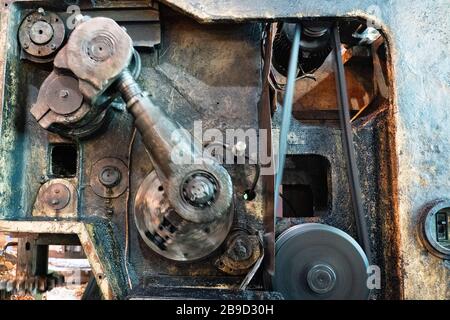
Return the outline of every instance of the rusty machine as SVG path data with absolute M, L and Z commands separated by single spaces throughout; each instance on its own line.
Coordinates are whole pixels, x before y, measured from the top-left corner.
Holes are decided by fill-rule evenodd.
M 399 62 L 403 51 L 411 49 L 389 6 L 400 16 L 403 5 L 382 1 L 345 1 L 333 4 L 328 1 L 261 1 L 258 7 L 245 1 L 209 2 L 191 0 L 137 1 L 23 1 L 2 1 L 0 48 L 2 77 L 0 123 L 0 231 L 19 237 L 18 255 L 28 255 L 31 264 L 7 284 L 0 282 L 0 290 L 46 291 L 48 244 L 81 245 L 93 271 L 92 284 L 104 299 L 204 298 L 221 299 L 369 299 L 449 297 L 449 233 L 450 211 L 444 187 L 430 199 L 417 197 L 405 167 L 420 169 L 420 160 L 410 156 L 413 148 L 403 140 L 416 129 L 417 139 L 423 138 L 419 125 L 409 125 L 405 87 L 408 67 Z M 443 175 L 429 159 L 435 169 L 419 179 L 424 189 L 435 177 Z M 430 143 L 431 152 L 444 152 L 439 141 Z M 431 287 L 421 293 L 414 290 L 425 283 Z M 443 107 L 444 98 L 436 97 L 436 108 Z M 426 3 L 414 10 L 426 10 Z M 411 272 L 421 275 L 414 281 Z

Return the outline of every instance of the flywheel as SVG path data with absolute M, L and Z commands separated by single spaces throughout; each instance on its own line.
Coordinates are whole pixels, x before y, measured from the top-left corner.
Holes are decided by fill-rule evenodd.
M 308 223 L 291 227 L 279 236 L 276 241 L 275 274 L 272 280 L 274 290 L 279 292 L 287 299 L 310 300 L 333 300 L 354 299 L 358 300 L 367 299 L 369 295 L 369 290 L 367 286 L 367 275 L 368 259 L 359 244 L 350 236 L 341 230 L 330 226 L 314 223 Z

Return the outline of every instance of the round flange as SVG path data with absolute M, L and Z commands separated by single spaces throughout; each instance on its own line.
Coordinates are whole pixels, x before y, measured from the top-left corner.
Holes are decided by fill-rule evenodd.
M 121 174 L 120 170 L 116 167 L 114 166 L 107 166 L 103 168 L 102 168 L 99 174 L 99 179 L 102 184 L 106 187 L 112 188 L 113 187 L 119 184 L 121 180 Z
M 68 187 L 61 183 L 53 183 L 55 184 L 50 184 L 43 194 L 43 200 L 46 204 L 46 205 L 55 210 L 61 210 L 65 208 L 69 204 L 71 197 L 70 191 Z
M 329 299 L 345 300 L 350 299 L 367 299 L 370 291 L 367 286 L 367 274 L 368 260 L 358 243 L 346 233 L 336 228 L 322 224 L 308 223 L 295 226 L 282 233 L 276 241 L 276 251 L 275 274 L 272 280 L 274 290 L 279 291 L 286 299 L 316 300 Z
M 31 56 L 43 58 L 54 54 L 61 46 L 65 38 L 65 26 L 63 20 L 56 14 L 52 12 L 45 12 L 43 9 L 32 13 L 25 17 L 20 26 L 19 31 L 19 41 L 23 50 Z
M 92 166 L 90 184 L 95 194 L 104 198 L 117 198 L 125 192 L 128 186 L 128 169 L 122 160 L 115 158 L 105 158 L 98 161 Z
M 37 21 L 31 26 L 30 31 L 30 37 L 32 41 L 36 44 L 41 45 L 49 42 L 52 38 L 54 34 L 52 26 L 48 22 L 44 21 Z
M 186 219 L 173 210 L 166 196 L 166 191 L 154 170 L 144 179 L 137 192 L 134 203 L 134 217 L 137 228 L 142 238 L 151 249 L 166 258 L 177 261 L 191 261 L 198 260 L 207 256 L 217 249 L 224 241 L 230 229 L 233 215 L 225 214 L 219 216 L 216 220 L 197 223 Z
M 183 199 L 193 206 L 199 208 L 203 208 L 211 205 L 215 199 L 217 191 L 217 187 L 218 183 L 214 177 L 206 172 L 202 171 L 197 171 L 199 172 L 194 172 L 188 175 L 185 179 L 182 186 Z
M 54 78 L 48 86 L 45 95 L 45 99 L 48 106 L 51 110 L 58 114 L 62 115 L 66 115 L 70 114 L 74 112 L 80 108 L 83 102 L 83 97 L 81 93 L 78 88 L 78 82 L 75 78 L 68 76 L 63 75 L 59 75 Z

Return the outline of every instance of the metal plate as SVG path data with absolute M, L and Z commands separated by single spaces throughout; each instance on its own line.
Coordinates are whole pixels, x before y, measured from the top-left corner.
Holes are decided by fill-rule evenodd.
M 369 295 L 369 290 L 366 286 L 368 261 L 362 249 L 354 239 L 344 232 L 336 228 L 321 224 L 309 223 L 292 227 L 280 235 L 276 242 L 276 263 L 275 274 L 272 280 L 274 290 L 281 292 L 285 298 L 290 299 L 320 300 L 325 299 L 367 299 Z M 332 285 L 320 287 L 322 278 L 319 277 L 319 285 L 311 286 L 318 283 L 311 280 L 320 268 L 329 270 L 334 279 Z

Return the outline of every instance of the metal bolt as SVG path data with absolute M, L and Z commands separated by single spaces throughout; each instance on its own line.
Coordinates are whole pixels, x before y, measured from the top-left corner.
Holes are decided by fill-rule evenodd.
M 60 97 L 63 98 L 67 98 L 69 95 L 69 91 L 64 89 L 60 91 Z
M 27 49 L 28 47 L 29 49 L 29 43 L 25 42 L 24 44 L 23 42 L 23 48 Z
M 56 45 L 55 44 L 51 44 L 50 48 L 53 50 L 56 50 Z
M 317 264 L 310 269 L 307 275 L 307 283 L 311 290 L 318 294 L 324 294 L 330 292 L 334 287 L 337 281 L 335 272 L 331 266 L 324 264 Z
M 33 21 L 32 20 L 31 16 L 28 16 L 26 20 L 29 22 Z
M 38 13 L 42 15 L 42 16 L 46 14 L 45 10 L 42 8 L 38 8 Z
M 238 238 L 235 242 L 234 245 L 233 249 L 233 253 L 235 257 L 238 261 L 246 260 L 247 259 L 251 256 L 251 252 L 247 247 L 244 240 Z
M 51 202 L 52 205 L 57 205 L 61 202 L 57 199 L 53 199 Z

